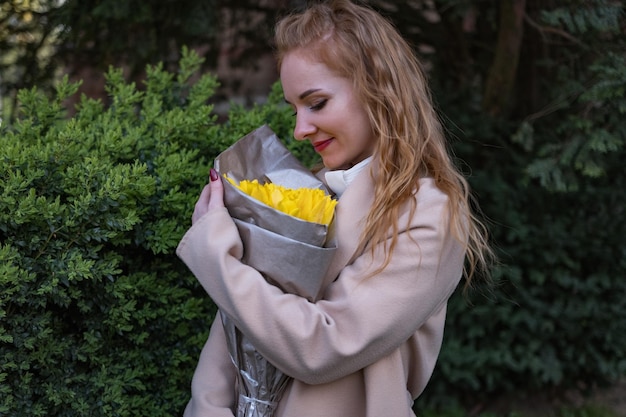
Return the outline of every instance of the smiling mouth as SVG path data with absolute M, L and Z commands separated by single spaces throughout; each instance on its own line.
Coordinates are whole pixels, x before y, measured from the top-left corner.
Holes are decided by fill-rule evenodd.
M 319 153 L 320 152 L 324 150 L 333 140 L 333 138 L 325 140 L 313 144 L 315 151 Z

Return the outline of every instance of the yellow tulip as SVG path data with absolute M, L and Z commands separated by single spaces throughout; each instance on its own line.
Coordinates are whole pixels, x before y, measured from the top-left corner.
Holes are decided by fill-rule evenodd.
M 304 188 L 295 189 L 285 187 L 271 183 L 260 184 L 256 179 L 251 181 L 247 180 L 243 180 L 237 183 L 226 175 L 223 176 L 234 186 L 244 193 L 269 206 L 291 216 L 310 222 L 327 225 L 331 223 L 337 201 L 332 198 L 320 189 Z

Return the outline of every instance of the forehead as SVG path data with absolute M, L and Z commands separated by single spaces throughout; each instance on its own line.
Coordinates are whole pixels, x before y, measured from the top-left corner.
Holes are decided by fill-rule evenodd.
M 324 63 L 315 58 L 312 54 L 307 54 L 306 51 L 296 50 L 286 54 L 282 61 L 280 69 L 280 77 L 285 95 L 288 101 L 291 96 L 297 96 L 303 91 L 313 88 L 332 91 L 344 86 L 349 80 L 336 74 Z
M 334 75 L 328 66 L 316 57 L 315 55 L 304 50 L 295 50 L 288 53 L 283 58 L 280 69 L 280 74 L 281 78 L 296 75 L 301 77 L 306 76 L 312 77 L 315 76 L 321 76 L 326 77 Z

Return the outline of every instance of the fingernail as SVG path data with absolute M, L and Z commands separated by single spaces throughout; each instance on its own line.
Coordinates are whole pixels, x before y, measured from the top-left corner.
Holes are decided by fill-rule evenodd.
M 209 173 L 210 175 L 210 179 L 211 181 L 215 181 L 218 180 L 218 175 L 217 171 L 213 168 L 211 168 Z

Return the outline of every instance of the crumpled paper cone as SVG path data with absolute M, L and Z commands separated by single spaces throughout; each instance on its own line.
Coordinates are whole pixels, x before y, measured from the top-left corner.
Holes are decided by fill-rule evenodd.
M 244 255 L 241 261 L 253 267 L 264 275 L 269 282 L 278 286 L 285 292 L 299 295 L 313 301 L 319 298 L 323 289 L 320 284 L 336 248 L 328 248 L 318 247 L 294 240 L 242 221 L 235 219 L 244 247 Z
M 332 236 L 332 223 L 330 228 L 324 225 L 305 221 L 288 215 L 270 207 L 242 192 L 227 181 L 222 181 L 224 185 L 224 202 L 231 216 L 235 220 L 244 244 L 244 263 L 262 270 L 267 279 L 287 292 L 299 295 L 313 301 L 321 295 L 322 280 L 336 250 Z M 216 158 L 214 167 L 221 175 L 225 174 L 236 181 L 257 179 L 261 181 L 265 179 L 289 188 L 319 188 L 328 192 L 324 184 L 299 162 L 281 142 L 270 128 L 264 125 L 240 139 Z M 294 259 L 298 267 L 294 268 Z
M 220 174 L 224 174 L 237 182 L 257 179 L 260 183 L 271 182 L 289 188 L 319 188 L 329 193 L 324 184 L 297 160 L 268 126 L 264 125 L 243 137 L 219 155 L 215 160 L 214 167 Z M 328 234 L 328 229 L 325 225 L 312 223 L 293 217 L 267 206 L 241 191 L 227 181 L 223 181 L 225 190 L 224 201 L 232 217 L 293 239 L 313 245 L 322 246 Z
M 244 250 L 242 262 L 255 268 L 271 283 L 286 292 L 299 295 L 313 302 L 322 295 L 322 283 L 335 251 L 332 223 L 330 227 L 305 221 L 288 215 L 268 206 L 244 193 L 227 181 L 221 181 L 224 185 L 224 202 L 239 231 Z M 328 192 L 324 184 L 297 160 L 281 142 L 268 126 L 262 126 L 240 139 L 216 158 L 214 166 L 220 175 L 225 175 L 236 181 L 257 179 L 261 183 L 269 181 L 290 188 L 319 188 Z M 271 417 L 290 378 L 264 359 L 226 314 L 220 312 L 232 361 L 238 370 L 237 390 L 238 394 L 237 417 Z

